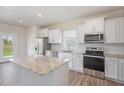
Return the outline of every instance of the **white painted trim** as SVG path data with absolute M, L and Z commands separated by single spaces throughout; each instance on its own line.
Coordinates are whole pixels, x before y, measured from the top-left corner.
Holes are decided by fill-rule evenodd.
M 83 70 L 78 69 L 74 68 L 70 69 L 78 72 L 83 73 Z

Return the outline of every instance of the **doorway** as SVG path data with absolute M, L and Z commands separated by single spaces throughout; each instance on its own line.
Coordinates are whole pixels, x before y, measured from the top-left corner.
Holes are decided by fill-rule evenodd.
M 1 36 L 1 42 L 2 46 L 1 44 L 2 48 L 1 46 L 2 50 L 1 48 L 2 53 L 1 51 L 2 55 L 1 53 L 2 57 L 1 58 L 3 62 L 9 61 L 7 60 L 13 61 L 17 53 L 16 54 L 17 50 L 16 52 L 17 47 L 16 49 L 17 44 L 17 40 L 16 35 L 7 33 L 3 33 Z

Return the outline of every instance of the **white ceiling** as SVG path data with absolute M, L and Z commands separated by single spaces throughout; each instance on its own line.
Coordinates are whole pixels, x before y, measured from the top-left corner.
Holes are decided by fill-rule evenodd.
M 97 14 L 110 11 L 122 8 L 123 7 L 111 6 L 112 7 L 108 6 L 53 6 L 55 7 L 51 6 L 35 6 L 37 7 L 33 6 L 11 6 L 7 7 L 1 6 L 0 9 L 0 22 L 2 22 L 15 25 L 24 26 L 24 27 L 34 25 L 38 25 L 45 26 L 66 21 L 72 20 L 78 18 L 88 16 Z M 41 18 L 37 17 L 39 16 L 37 15 L 41 13 L 44 16 Z M 23 23 L 19 23 L 19 20 L 23 20 Z

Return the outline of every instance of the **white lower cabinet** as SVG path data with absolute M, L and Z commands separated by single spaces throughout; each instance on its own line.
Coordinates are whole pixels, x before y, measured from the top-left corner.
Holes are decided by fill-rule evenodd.
M 73 54 L 73 65 L 72 63 L 73 67 L 73 70 L 81 72 L 83 72 L 83 55 L 81 54 Z
M 69 59 L 70 60 L 69 63 L 69 69 L 74 70 L 80 72 L 84 73 L 83 72 L 83 55 L 81 54 L 75 53 L 63 52 L 59 52 L 58 55 L 59 58 L 62 59 Z
M 72 69 L 72 53 L 64 52 L 59 52 L 58 55 L 59 58 L 62 59 L 69 59 L 70 60 L 69 63 L 69 69 Z
M 124 81 L 124 59 L 119 59 L 119 80 Z
M 117 80 L 117 81 L 124 82 L 124 59 L 116 58 L 105 58 L 105 77 Z
M 113 79 L 118 79 L 118 59 L 116 58 L 105 58 L 105 77 Z

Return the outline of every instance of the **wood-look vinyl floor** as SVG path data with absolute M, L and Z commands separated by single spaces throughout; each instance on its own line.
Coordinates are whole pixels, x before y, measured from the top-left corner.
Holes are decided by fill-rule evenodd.
M 95 77 L 80 73 L 81 72 L 72 71 L 72 69 L 69 73 L 69 80 L 70 86 L 122 86 L 122 84 L 116 83 L 115 82 L 104 79 L 102 79 Z
M 70 70 L 72 71 L 69 71 L 69 85 L 72 86 L 119 86 L 122 85 L 111 81 L 105 80 L 90 76 L 74 71 Z M 0 65 L 0 86 L 14 86 L 19 85 L 15 83 L 18 81 L 19 75 L 20 67 L 12 63 L 3 63 L 1 64 Z

